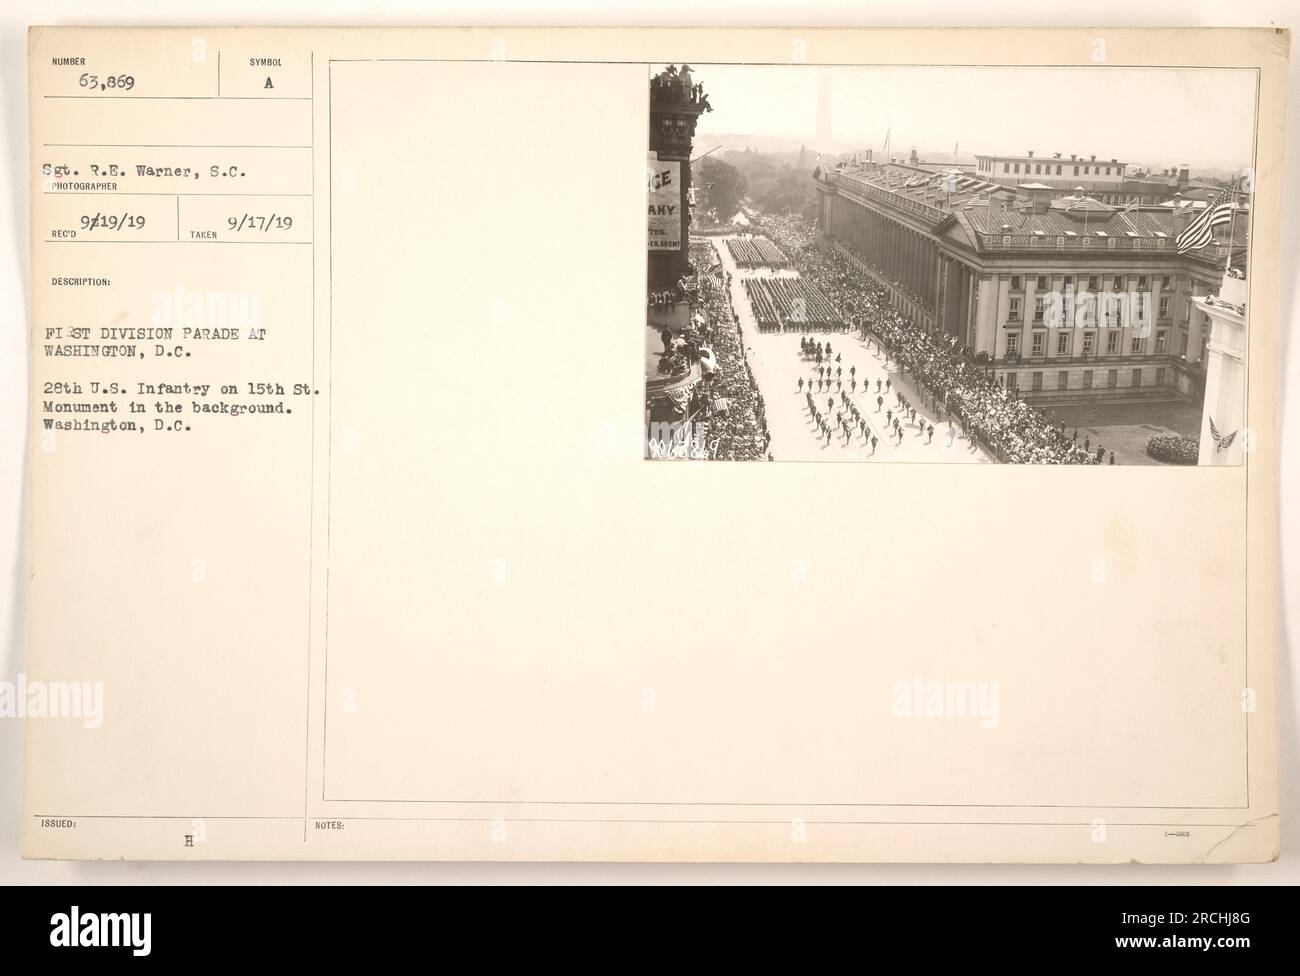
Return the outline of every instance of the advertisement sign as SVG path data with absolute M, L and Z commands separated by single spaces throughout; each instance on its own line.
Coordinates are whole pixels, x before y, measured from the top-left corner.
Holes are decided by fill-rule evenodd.
M 681 249 L 683 218 L 681 203 L 681 161 L 659 161 L 655 152 L 648 154 L 647 177 L 648 204 L 647 209 L 648 251 L 674 251 Z

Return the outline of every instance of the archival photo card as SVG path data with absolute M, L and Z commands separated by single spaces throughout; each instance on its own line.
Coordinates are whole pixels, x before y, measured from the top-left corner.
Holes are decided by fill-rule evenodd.
M 29 35 L 31 302 L 26 673 L 1 702 L 26 711 L 22 848 L 28 858 L 442 860 L 1260 862 L 1279 852 L 1276 714 L 1279 254 L 1287 36 L 1271 31 L 285 29 L 53 27 Z

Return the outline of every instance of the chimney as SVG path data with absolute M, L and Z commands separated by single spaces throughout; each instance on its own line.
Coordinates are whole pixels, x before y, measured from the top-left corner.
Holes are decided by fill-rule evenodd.
M 1090 156 L 1090 162 L 1095 162 L 1097 158 L 1095 154 L 1094 154 Z
M 1173 211 L 1173 225 L 1175 236 L 1182 233 L 1190 223 L 1193 208 L 1190 206 L 1182 206 L 1183 201 L 1181 193 L 1176 193 L 1173 199 L 1174 206 Z
M 1029 150 L 1027 154 L 1029 158 L 1033 158 L 1034 154 L 1034 150 Z
M 1077 154 L 1071 154 L 1071 161 L 1073 161 L 1077 160 Z
M 909 163 L 914 166 L 919 163 L 918 155 L 914 146 L 910 152 Z
M 1180 190 L 1184 189 L 1188 186 L 1190 179 L 1190 172 L 1188 164 L 1184 163 L 1178 167 L 1177 182 Z

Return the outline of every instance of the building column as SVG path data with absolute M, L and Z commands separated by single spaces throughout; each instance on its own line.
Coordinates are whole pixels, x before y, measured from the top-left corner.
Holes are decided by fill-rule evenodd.
M 1219 293 L 1219 302 L 1212 304 L 1201 298 L 1193 306 L 1208 315 L 1211 321 L 1211 334 L 1206 345 L 1206 382 L 1198 464 L 1215 466 L 1242 464 L 1248 434 L 1243 428 L 1245 404 L 1245 279 L 1225 277 Z

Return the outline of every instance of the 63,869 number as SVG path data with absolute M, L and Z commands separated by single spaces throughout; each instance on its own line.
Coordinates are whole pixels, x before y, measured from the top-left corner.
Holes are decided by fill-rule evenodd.
M 83 73 L 79 80 L 80 87 L 90 90 L 106 91 L 111 90 L 129 91 L 134 87 L 135 81 L 133 76 L 125 74 L 105 76 L 102 80 L 97 74 Z

